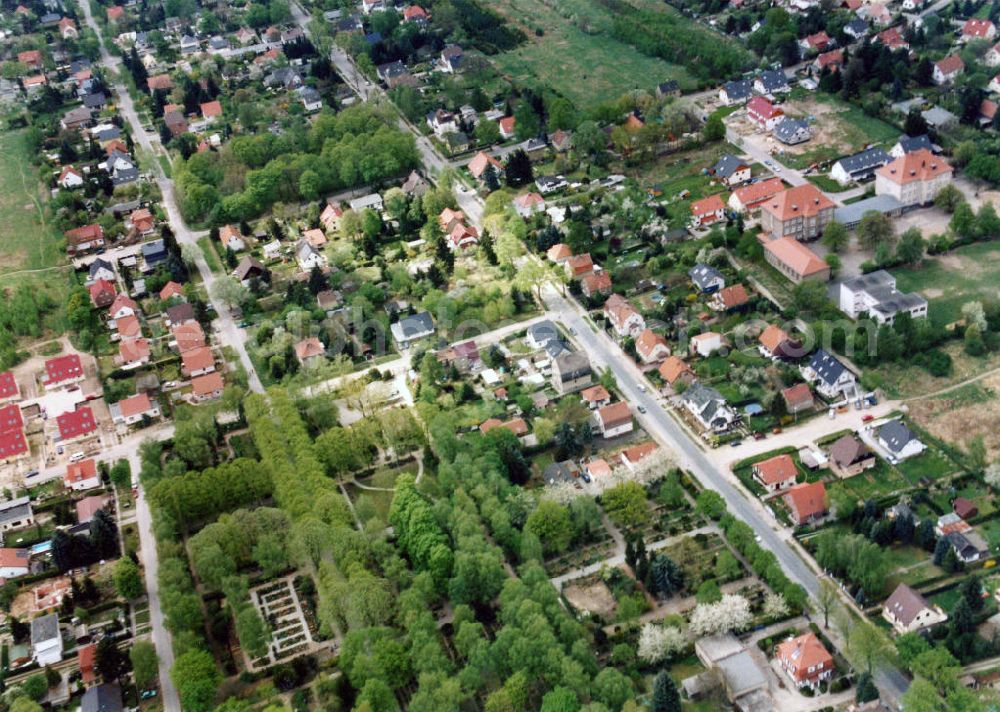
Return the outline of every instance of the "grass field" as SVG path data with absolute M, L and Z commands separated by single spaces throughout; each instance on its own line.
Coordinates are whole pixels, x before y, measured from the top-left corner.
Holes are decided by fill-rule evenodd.
M 917 291 L 929 300 L 930 317 L 940 323 L 950 323 L 960 318 L 962 305 L 968 301 L 995 297 L 1000 276 L 1000 242 L 993 241 L 973 244 L 960 247 L 946 255 L 928 258 L 922 267 L 893 270 L 897 280 L 897 288 L 905 292 Z
M 6 274 L 23 270 L 36 270 L 66 264 L 66 258 L 62 243 L 62 236 L 47 223 L 43 211 L 43 202 L 47 197 L 39 182 L 39 175 L 32 162 L 35 157 L 31 155 L 24 131 L 0 134 L 0 149 L 7 158 L 0 164 L 0 220 L 2 224 L 3 238 L 0 242 L 0 272 Z
M 522 46 L 492 58 L 499 70 L 521 85 L 543 84 L 569 99 L 580 109 L 587 109 L 606 101 L 611 101 L 634 89 L 652 90 L 661 82 L 675 78 L 683 88 L 692 89 L 696 83 L 684 68 L 644 55 L 637 50 L 603 33 L 611 18 L 604 9 L 589 0 L 571 0 L 562 4 L 564 11 L 572 14 L 568 19 L 538 0 L 501 0 L 492 6 L 511 23 L 520 27 L 530 39 Z M 593 35 L 580 29 L 580 25 L 592 28 Z M 538 28 L 543 31 L 542 37 L 535 34 Z
M 898 128 L 876 117 L 869 116 L 857 107 L 830 95 L 818 93 L 807 98 L 788 101 L 785 106 L 786 113 L 793 116 L 814 116 L 812 141 L 786 149 L 780 160 L 793 168 L 805 168 L 814 163 L 824 163 L 862 150 L 869 144 L 887 143 L 896 140 L 900 132 Z

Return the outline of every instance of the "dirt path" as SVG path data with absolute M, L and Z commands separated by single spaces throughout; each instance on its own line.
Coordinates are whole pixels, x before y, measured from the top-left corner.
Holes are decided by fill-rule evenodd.
M 937 391 L 908 398 L 902 399 L 905 402 L 916 401 L 934 398 L 945 394 L 993 375 L 1000 374 L 1000 368 L 995 368 L 946 387 Z

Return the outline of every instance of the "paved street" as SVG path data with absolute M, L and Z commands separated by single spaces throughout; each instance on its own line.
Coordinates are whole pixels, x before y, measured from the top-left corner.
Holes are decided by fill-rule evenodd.
M 162 203 L 166 211 L 169 225 L 179 244 L 192 245 L 195 265 L 201 277 L 211 302 L 216 311 L 216 322 L 224 343 L 233 347 L 246 373 L 250 390 L 260 393 L 265 391 L 245 348 L 245 332 L 238 327 L 227 306 L 216 297 L 214 288 L 216 277 L 209 267 L 200 248 L 197 244 L 197 239 L 206 233 L 196 233 L 187 226 L 182 217 L 177 204 L 172 181 L 164 174 L 161 165 L 154 159 L 158 154 L 149 135 L 143 127 L 124 82 L 120 78 L 115 84 L 115 90 L 118 96 L 118 107 L 122 117 L 130 124 L 132 137 L 153 160 L 151 165 L 142 167 L 148 172 L 152 172 L 162 195 Z M 126 71 L 101 43 L 101 61 L 105 66 L 118 72 Z M 87 24 L 101 37 L 100 29 L 93 17 L 88 2 L 80 2 Z
M 769 162 L 776 166 L 774 173 L 792 186 L 800 186 L 809 182 L 801 172 L 783 165 L 776 157 L 771 155 L 762 142 L 755 139 L 762 138 L 755 134 L 745 137 L 741 136 L 731 129 L 727 128 L 726 137 L 728 141 L 742 150 L 755 161 L 763 165 Z

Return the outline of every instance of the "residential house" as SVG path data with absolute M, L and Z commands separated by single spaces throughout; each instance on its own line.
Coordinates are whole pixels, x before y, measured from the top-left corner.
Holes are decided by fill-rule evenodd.
M 150 345 L 147 339 L 143 338 L 137 338 L 133 339 L 124 339 L 119 342 L 119 355 L 115 362 L 123 369 L 129 370 L 141 367 L 149 363 L 151 359 L 151 352 Z
M 801 343 L 791 338 L 782 328 L 769 323 L 758 337 L 758 351 L 766 358 L 774 360 L 790 360 L 803 356 Z
M 166 302 L 175 299 L 182 301 L 187 301 L 183 286 L 175 281 L 170 280 L 162 287 L 158 295 L 160 300 Z
M 62 356 L 54 357 L 45 361 L 44 366 L 45 374 L 42 380 L 46 389 L 52 389 L 61 388 L 83 380 L 85 375 L 81 360 L 78 354 L 68 354 Z
M 92 304 L 95 308 L 102 309 L 111 305 L 117 296 L 117 292 L 114 283 L 103 279 L 99 279 L 92 283 L 87 287 Z
M 754 91 L 761 95 L 773 95 L 781 93 L 786 93 L 791 91 L 786 74 L 783 70 L 765 70 L 760 73 L 754 81 Z
M 105 247 L 105 240 L 104 231 L 101 225 L 95 223 L 67 230 L 64 234 L 67 242 L 67 252 L 71 255 L 80 254 Z
M 936 156 L 926 148 L 906 153 L 876 171 L 876 195 L 891 195 L 904 206 L 923 205 L 931 203 L 944 187 L 951 184 L 953 176 L 953 168 L 943 158 Z
M 703 357 L 707 357 L 724 346 L 723 336 L 719 333 L 715 332 L 705 332 L 691 337 L 689 345 L 689 352 Z
M 443 49 L 440 56 L 441 61 L 440 65 L 443 71 L 447 73 L 457 73 L 461 68 L 464 55 L 462 49 L 458 45 L 452 44 L 448 44 Z
M 896 278 L 884 270 L 877 270 L 842 282 L 839 289 L 839 309 L 855 320 L 865 313 L 879 324 L 892 324 L 896 315 L 900 313 L 908 313 L 913 318 L 922 318 L 928 315 L 928 301 L 919 294 L 899 292 L 896 288 Z
M 692 202 L 690 206 L 692 217 L 691 222 L 694 228 L 706 227 L 720 221 L 725 220 L 725 204 L 720 195 L 716 194 L 703 199 Z
M 85 181 L 83 174 L 71 165 L 63 168 L 57 179 L 57 184 L 64 189 L 73 189 L 82 186 Z
M 982 61 L 987 65 L 991 67 L 1000 66 L 1000 42 L 991 47 L 984 56 Z
M 966 42 L 977 40 L 992 40 L 996 37 L 997 31 L 996 27 L 992 21 L 988 19 L 969 18 L 964 24 L 961 33 L 961 41 Z
M 751 178 L 751 169 L 749 165 L 731 154 L 724 154 L 708 172 L 718 181 L 727 186 L 733 186 L 748 182 Z
M 629 336 L 635 339 L 645 327 L 645 321 L 641 314 L 626 300 L 618 294 L 612 294 L 605 303 L 603 310 L 605 318 L 609 321 L 616 334 L 621 337 Z
M 892 158 L 882 148 L 874 147 L 840 159 L 833 165 L 829 176 L 842 185 L 846 185 L 852 182 L 867 180 L 875 176 L 877 170 L 888 164 Z
M 736 284 L 720 290 L 713 299 L 710 305 L 714 309 L 724 312 L 728 312 L 741 310 L 748 305 L 750 301 L 750 297 L 744 285 L 740 284 Z
M 557 243 L 547 250 L 546 255 L 548 259 L 558 265 L 564 264 L 568 258 L 572 256 L 572 249 L 565 243 Z
M 725 287 L 725 278 L 718 270 L 711 266 L 703 263 L 698 263 L 687 272 L 691 280 L 701 293 L 706 294 L 714 293 Z
M 32 660 L 41 667 L 57 664 L 62 660 L 63 643 L 59 625 L 58 613 L 51 613 L 31 620 L 31 640 Z
M 436 136 L 441 137 L 445 134 L 459 131 L 458 117 L 452 112 L 440 108 L 435 111 L 428 113 L 426 119 L 426 123 Z
M 824 71 L 835 72 L 839 71 L 844 62 L 844 57 L 842 48 L 821 53 L 815 60 L 812 65 L 813 73 L 820 74 Z M 866 31 L 867 25 L 862 21 L 854 21 L 860 22 Z M 846 32 L 851 23 L 844 27 Z
M 568 182 L 564 176 L 559 175 L 553 176 L 538 176 L 535 180 L 535 184 L 539 192 L 544 195 L 557 191 L 568 186 Z
M 551 321 L 545 320 L 532 324 L 527 328 L 525 340 L 526 344 L 531 348 L 536 350 L 540 350 L 546 347 L 551 341 L 560 341 L 561 337 L 556 325 Z
M 794 283 L 798 284 L 806 280 L 823 281 L 828 281 L 830 277 L 830 270 L 829 265 L 808 248 L 792 237 L 787 236 L 764 242 L 765 260 Z
M 504 168 L 501 162 L 489 154 L 484 151 L 480 151 L 471 159 L 467 166 L 470 173 L 476 180 L 485 183 L 486 181 L 485 174 L 489 168 L 498 181 L 502 180 L 504 173 Z
M 81 677 L 81 681 L 85 687 L 89 687 L 97 680 L 96 671 L 96 644 L 89 644 L 78 647 L 77 659 L 78 667 Z
M 900 583 L 884 603 L 882 609 L 882 616 L 893 628 L 897 634 L 902 635 L 906 633 L 922 631 L 947 621 L 948 617 L 939 606 L 933 605 L 917 591 L 904 583 Z
M 728 202 L 729 208 L 735 212 L 744 213 L 752 213 L 758 211 L 760 206 L 784 190 L 784 184 L 780 178 L 772 177 L 737 189 L 731 195 Z
M 869 31 L 869 24 L 865 19 L 858 17 L 845 24 L 844 29 L 845 34 L 855 39 L 861 39 L 867 35 Z
M 769 493 L 773 493 L 790 487 L 795 484 L 798 473 L 794 460 L 787 454 L 781 454 L 753 464 L 751 471 L 753 479 Z
M 694 371 L 683 360 L 676 356 L 672 355 L 665 359 L 658 369 L 658 373 L 668 385 L 673 386 L 678 382 L 682 382 L 686 385 L 690 384 L 696 377 Z
M 169 328 L 173 328 L 187 323 L 196 321 L 194 309 L 191 304 L 184 302 L 185 303 L 176 304 L 169 307 L 164 311 L 164 323 Z
M 142 256 L 144 272 L 149 272 L 156 268 L 156 266 L 166 261 L 168 257 L 168 252 L 164 239 L 160 239 L 144 243 L 140 246 L 140 252 Z
M 919 151 L 923 149 L 933 153 L 935 148 L 927 134 L 923 134 L 913 137 L 903 135 L 899 138 L 890 151 L 890 155 L 894 158 L 900 158 L 909 153 Z
M 296 242 L 295 249 L 295 258 L 300 270 L 307 273 L 316 267 L 322 268 L 326 266 L 327 262 L 324 254 L 305 239 L 301 239 Z
M 952 54 L 934 63 L 932 79 L 938 86 L 952 83 L 960 75 L 964 72 L 965 66 L 963 61 L 960 56 L 956 54 Z
M 265 279 L 268 274 L 267 268 L 258 260 L 251 256 L 244 256 L 239 263 L 234 271 L 234 275 L 244 286 L 248 286 L 253 279 Z
M 429 312 L 424 311 L 401 319 L 391 325 L 390 330 L 399 348 L 404 349 L 408 348 L 410 344 L 418 340 L 434 334 L 435 328 Z
M 568 276 L 572 279 L 580 279 L 585 275 L 593 271 L 595 266 L 589 253 L 584 253 L 579 255 L 574 255 L 568 258 L 564 265 Z
M 512 139 L 515 135 L 515 117 L 511 116 L 500 118 L 497 123 L 501 137 L 505 140 Z
M 296 89 L 296 93 L 304 109 L 307 113 L 311 113 L 319 111 L 323 108 L 323 104 L 322 97 L 318 90 L 310 86 L 303 86 Z
M 598 384 L 584 389 L 580 392 L 581 400 L 592 410 L 607 405 L 611 403 L 611 395 L 603 385 Z
M 295 344 L 295 351 L 296 357 L 302 367 L 306 368 L 317 366 L 325 361 L 325 348 L 320 340 L 315 337 L 308 337 Z
M 195 377 L 209 373 L 215 370 L 215 365 L 214 356 L 210 348 L 206 346 L 199 346 L 181 351 L 181 370 L 182 374 L 188 377 Z
M 880 3 L 870 3 L 862 5 L 858 12 L 859 17 L 870 20 L 876 27 L 884 27 L 892 22 L 892 14 L 884 4 Z
M 20 397 L 20 389 L 16 379 L 11 371 L 0 372 L 0 404 L 19 399 Z
M 612 280 L 610 274 L 604 270 L 597 270 L 584 275 L 581 281 L 581 292 L 587 299 L 610 295 L 613 290 Z
M 30 563 L 31 551 L 28 549 L 14 548 L 0 548 L 0 579 L 7 581 L 26 575 L 30 572 Z
M 877 460 L 872 450 L 853 434 L 845 434 L 835 441 L 829 449 L 829 460 L 832 471 L 842 478 L 853 477 L 876 466 Z
M 807 141 L 811 138 L 812 134 L 809 124 L 805 119 L 794 119 L 787 117 L 783 117 L 775 126 L 772 133 L 774 137 L 780 142 L 786 145 L 796 145 Z
M 817 52 L 822 52 L 826 50 L 830 44 L 831 40 L 824 30 L 808 36 L 799 41 L 800 49 L 804 52 L 814 51 Z
M 598 426 L 603 437 L 608 439 L 629 433 L 633 431 L 633 423 L 631 411 L 627 402 L 620 401 L 599 408 L 595 415 L 595 421 Z
M 978 508 L 974 502 L 964 497 L 956 497 L 952 502 L 953 512 L 964 520 L 969 520 L 979 515 Z
M 537 213 L 545 211 L 545 201 L 540 194 L 534 192 L 530 192 L 518 196 L 512 201 L 515 211 L 519 215 L 524 218 L 528 218 Z
M 0 532 L 4 533 L 36 525 L 29 496 L 22 497 L 0 502 Z
M 332 204 L 328 202 L 325 206 L 321 214 L 319 219 L 325 230 L 329 232 L 334 232 L 339 230 L 340 220 L 343 214 L 343 208 L 338 204 Z
M 657 85 L 655 92 L 656 97 L 661 99 L 671 97 L 681 97 L 681 92 L 679 84 L 676 80 L 668 80 Z
M 951 545 L 960 561 L 966 564 L 974 563 L 988 557 L 991 551 L 988 542 L 977 532 L 971 529 L 963 532 L 952 532 L 945 537 Z
M 752 95 L 753 91 L 752 83 L 748 80 L 738 80 L 728 82 L 720 89 L 719 98 L 721 103 L 726 106 L 746 103 Z
M 904 38 L 899 27 L 891 27 L 875 35 L 874 41 L 881 43 L 893 51 L 909 49 L 909 44 Z
M 66 472 L 64 476 L 64 485 L 69 489 L 76 491 L 84 491 L 97 488 L 101 486 L 101 476 L 98 471 L 96 460 L 90 458 L 73 463 L 68 464 Z
M 80 712 L 123 712 L 124 708 L 122 700 L 121 688 L 118 682 L 101 684 L 87 689 L 80 701 Z
M 219 239 L 224 249 L 234 252 L 239 252 L 246 249 L 246 243 L 244 238 L 240 232 L 239 228 L 230 224 L 225 224 L 219 230 Z
M 630 471 L 634 471 L 642 461 L 653 455 L 658 449 L 658 445 L 654 442 L 646 442 L 633 446 L 629 447 L 622 451 L 620 455 L 620 459 L 623 465 Z
M 200 111 L 203 119 L 207 122 L 214 122 L 214 120 L 222 116 L 223 110 L 221 102 L 217 100 L 206 102 L 200 104 Z
M 890 459 L 894 463 L 902 461 L 920 454 L 926 449 L 926 445 L 899 419 L 894 419 L 880 426 L 877 430 L 878 443 L 889 453 Z
M 522 418 L 515 418 L 509 421 L 504 422 L 496 418 L 490 418 L 483 422 L 479 427 L 480 432 L 487 434 L 491 431 L 499 428 L 509 431 L 519 438 L 526 436 L 529 432 L 528 423 Z
M 191 379 L 192 395 L 195 401 L 201 402 L 221 397 L 224 387 L 224 381 L 222 375 L 216 371 Z
M 551 384 L 559 395 L 563 395 L 583 389 L 591 383 L 592 377 L 592 370 L 589 359 L 585 353 L 578 351 L 562 353 L 553 360 L 552 365 Z
M 142 236 L 151 234 L 154 230 L 155 223 L 153 215 L 149 209 L 145 208 L 139 208 L 132 212 L 126 222 L 126 230 L 133 231 Z
M 814 398 L 808 384 L 800 383 L 793 386 L 783 389 L 781 394 L 788 414 L 793 416 L 813 409 L 814 405 Z
M 783 110 L 779 107 L 775 106 L 772 102 L 763 96 L 754 96 L 747 104 L 747 117 L 762 130 L 767 131 L 773 130 L 779 122 L 785 118 Z
M 656 333 L 647 327 L 639 335 L 635 340 L 635 344 L 636 352 L 643 364 L 648 364 L 657 363 L 670 355 L 670 347 L 666 339 L 661 335 Z
M 703 427 L 717 433 L 727 432 L 737 421 L 739 416 L 727 403 L 722 395 L 715 389 L 696 381 L 682 394 L 682 402 L 687 409 Z
M 783 498 L 790 511 L 791 517 L 794 523 L 799 526 L 819 520 L 828 513 L 825 485 L 822 481 L 818 482 L 798 484 L 785 491 Z
M 829 399 L 847 397 L 857 391 L 857 380 L 854 374 L 836 357 L 823 349 L 816 349 L 809 362 L 800 368 L 801 374 L 806 381 L 814 384 L 819 393 Z
M 110 405 L 110 412 L 113 422 L 117 425 L 133 425 L 141 422 L 146 418 L 152 419 L 159 417 L 161 413 L 159 403 L 155 400 L 150 398 L 147 393 L 139 393 Z
M 797 240 L 811 240 L 819 237 L 833 217 L 835 204 L 810 182 L 806 184 L 786 189 L 761 205 L 761 230 L 777 238 L 788 237 Z
M 835 669 L 833 657 L 816 635 L 811 631 L 778 644 L 776 651 L 776 660 L 797 688 L 808 687 L 816 689 L 821 682 L 831 679 Z

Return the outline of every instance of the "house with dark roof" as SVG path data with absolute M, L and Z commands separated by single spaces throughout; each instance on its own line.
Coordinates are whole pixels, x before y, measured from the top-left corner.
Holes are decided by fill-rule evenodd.
M 974 563 L 989 556 L 990 550 L 988 542 L 977 532 L 971 529 L 961 532 L 956 531 L 946 535 L 947 540 L 954 550 L 959 560 L 966 564 Z
M 552 363 L 551 383 L 556 392 L 562 395 L 580 390 L 590 385 L 592 378 L 592 369 L 589 359 L 585 353 L 580 351 L 564 352 L 555 358 Z
M 856 18 L 845 24 L 843 29 L 845 34 L 855 39 L 860 39 L 868 34 L 869 28 L 868 22 L 860 18 Z
M 829 460 L 832 471 L 842 478 L 852 477 L 874 467 L 877 463 L 875 453 L 853 434 L 845 434 L 833 443 L 829 451 Z
M 740 185 L 750 180 L 751 176 L 751 169 L 749 165 L 731 154 L 724 154 L 708 172 L 720 182 L 728 186 Z
M 839 290 L 839 307 L 845 314 L 856 319 L 865 313 L 879 324 L 892 324 L 896 315 L 905 312 L 913 318 L 922 318 L 928 315 L 928 301 L 919 294 L 899 292 L 896 288 L 896 278 L 884 270 L 877 270 L 842 281 Z
M 890 459 L 893 463 L 902 461 L 920 454 L 926 449 L 926 445 L 899 419 L 894 419 L 880 426 L 877 430 L 878 443 L 889 453 Z
M 725 287 L 725 278 L 718 270 L 711 266 L 703 263 L 698 263 L 687 272 L 695 286 L 703 293 L 714 293 Z
M 758 75 L 754 82 L 754 91 L 762 95 L 772 95 L 791 91 L 785 72 L 781 70 L 765 70 Z
M 58 613 L 51 613 L 32 620 L 30 637 L 31 641 L 32 659 L 40 666 L 54 665 L 61 661 L 63 649 L 63 643 L 59 626 Z
M 882 616 L 893 628 L 900 635 L 911 632 L 916 632 L 930 628 L 946 621 L 948 617 L 939 606 L 931 604 L 927 599 L 914 589 L 904 583 L 900 583 L 894 591 L 884 603 L 882 609 Z
M 411 343 L 420 339 L 433 335 L 435 331 L 433 321 L 429 312 L 424 311 L 401 319 L 391 325 L 390 330 L 399 348 L 404 349 L 408 348 Z
M 721 103 L 727 106 L 731 106 L 737 104 L 742 104 L 749 100 L 753 92 L 753 84 L 748 80 L 738 80 L 728 82 L 720 89 L 719 98 Z
M 830 399 L 847 397 L 857 391 L 857 380 L 855 375 L 836 357 L 823 349 L 817 349 L 807 363 L 800 367 L 800 372 L 805 380 L 815 385 L 817 391 L 822 395 Z
M 809 124 L 805 119 L 794 119 L 786 116 L 775 125 L 772 134 L 777 140 L 786 145 L 796 145 L 810 140 L 812 134 Z
M 936 148 L 926 133 L 915 137 L 905 135 L 901 135 L 890 151 L 890 155 L 894 158 L 899 158 L 907 154 L 921 150 L 925 150 L 934 152 Z
M 891 162 L 891 157 L 882 148 L 874 147 L 840 159 L 833 165 L 829 176 L 842 185 L 846 185 L 852 182 L 867 180 L 873 178 L 877 170 Z
M 682 401 L 686 408 L 703 427 L 717 433 L 722 433 L 727 431 L 735 425 L 739 418 L 737 412 L 728 405 L 724 397 L 716 390 L 699 382 L 695 382 L 682 394 Z
M 106 683 L 91 687 L 84 693 L 80 703 L 80 712 L 123 712 L 123 706 L 121 690 L 119 684 L 115 683 Z

